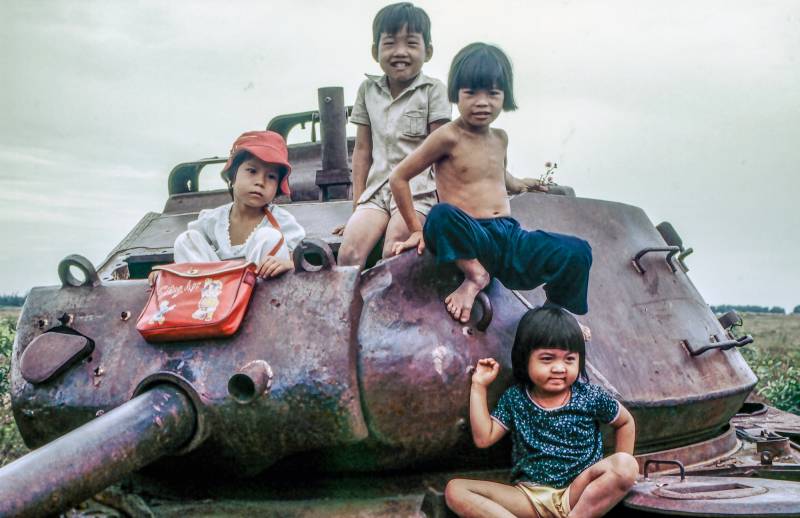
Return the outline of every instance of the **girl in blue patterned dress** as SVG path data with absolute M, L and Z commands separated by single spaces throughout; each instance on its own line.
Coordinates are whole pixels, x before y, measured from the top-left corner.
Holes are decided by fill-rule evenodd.
M 480 448 L 488 448 L 510 432 L 512 441 L 512 485 L 480 480 L 454 479 L 448 483 L 445 493 L 448 506 L 462 517 L 601 517 L 622 499 L 633 485 L 638 474 L 638 465 L 633 455 L 635 424 L 630 413 L 599 386 L 588 383 L 585 368 L 585 342 L 580 326 L 573 316 L 561 308 L 545 306 L 531 310 L 519 322 L 511 356 L 513 376 L 516 383 L 505 391 L 491 415 L 487 403 L 487 388 L 497 377 L 500 367 L 492 357 L 479 360 L 472 378 L 470 398 L 470 419 L 474 443 Z M 608 423 L 615 431 L 615 453 L 604 459 L 599 423 Z

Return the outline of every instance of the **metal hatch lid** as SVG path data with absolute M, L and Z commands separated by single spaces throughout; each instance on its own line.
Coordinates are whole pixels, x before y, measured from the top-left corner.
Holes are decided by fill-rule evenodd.
M 697 477 L 687 476 L 684 482 L 678 476 L 662 476 L 637 482 L 623 502 L 626 507 L 636 510 L 668 515 L 710 517 L 733 516 L 784 517 L 800 517 L 800 483 L 751 477 Z

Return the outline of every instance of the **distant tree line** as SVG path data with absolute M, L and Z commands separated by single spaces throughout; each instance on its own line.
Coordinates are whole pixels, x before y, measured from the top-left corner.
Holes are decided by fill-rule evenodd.
M 25 300 L 25 295 L 21 295 L 14 293 L 12 294 L 0 294 L 0 306 L 13 306 L 20 307 L 24 304 Z
M 771 307 L 752 305 L 716 305 L 718 306 L 711 305 L 710 307 L 714 313 L 722 314 L 732 310 L 739 312 L 759 313 L 780 314 L 786 314 L 784 307 L 775 306 Z M 793 311 L 796 314 L 800 313 L 800 306 L 796 306 Z

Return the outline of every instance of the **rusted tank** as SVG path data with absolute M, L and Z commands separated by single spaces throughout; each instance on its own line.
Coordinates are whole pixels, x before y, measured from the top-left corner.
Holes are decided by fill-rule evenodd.
M 134 324 L 148 296 L 147 274 L 154 265 L 172 262 L 173 240 L 201 210 L 228 202 L 228 191 L 202 191 L 201 169 L 226 158 L 213 158 L 177 165 L 168 177 L 169 197 L 162 213 L 148 213 L 97 268 L 79 256 L 69 256 L 58 266 L 62 286 L 32 288 L 21 313 L 13 355 L 11 393 L 16 423 L 32 454 L 0 470 L 0 515 L 52 513 L 77 503 L 130 472 L 152 463 L 148 477 L 163 477 L 189 487 L 226 485 L 218 480 L 258 476 L 259 508 L 218 503 L 224 513 L 277 513 L 283 516 L 412 515 L 445 516 L 441 491 L 448 476 L 481 469 L 485 477 L 502 478 L 508 443 L 480 453 L 471 444 L 468 421 L 469 368 L 480 357 L 494 356 L 505 366 L 490 393 L 491 404 L 510 382 L 510 350 L 519 317 L 545 299 L 541 290 L 513 291 L 492 280 L 470 322 L 464 325 L 448 317 L 441 299 L 459 284 L 458 271 L 437 268 L 429 255 L 409 253 L 384 261 L 371 260 L 366 271 L 334 265 L 340 239 L 329 232 L 350 216 L 348 152 L 353 147 L 345 132 L 345 113 L 341 88 L 320 89 L 318 111 L 274 117 L 268 127 L 285 135 L 297 124 L 320 124 L 321 140 L 290 145 L 292 199 L 277 199 L 307 229 L 308 239 L 295 252 L 296 273 L 258 284 L 240 332 L 227 339 L 154 344 L 143 341 Z M 689 483 L 667 477 L 658 485 L 645 478 L 615 514 L 642 513 L 649 509 L 668 514 L 787 516 L 800 513 L 797 446 L 800 418 L 771 410 L 763 416 L 735 417 L 757 380 L 737 350 L 753 339 L 734 334 L 735 317 L 716 318 L 686 275 L 686 250 L 669 224 L 654 225 L 640 208 L 620 203 L 577 197 L 567 187 L 548 194 L 523 194 L 511 198 L 512 213 L 524 226 L 583 236 L 593 247 L 589 314 L 579 319 L 593 330 L 586 361 L 591 380 L 617 396 L 634 414 L 637 424 L 636 452 L 644 472 L 689 467 Z M 781 455 L 750 451 L 766 439 L 757 435 L 777 419 L 789 448 Z M 204 514 L 202 504 L 174 502 L 159 514 Z M 753 475 L 784 480 L 759 485 Z M 738 505 L 719 507 L 733 497 Z

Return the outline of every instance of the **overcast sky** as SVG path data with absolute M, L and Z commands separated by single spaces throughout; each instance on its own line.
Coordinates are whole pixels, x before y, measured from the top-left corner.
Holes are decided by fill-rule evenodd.
M 514 62 L 518 112 L 501 115 L 496 124 L 509 132 L 509 167 L 516 176 L 540 176 L 544 161 L 558 161 L 556 182 L 573 186 L 579 196 L 618 201 L 642 207 L 654 223 L 669 219 L 695 253 L 688 260 L 691 278 L 709 303 L 780 305 L 789 310 L 800 303 L 800 178 L 800 1 L 669 1 L 649 0 L 480 2 L 459 0 L 417 3 L 432 17 L 435 54 L 423 71 L 445 81 L 452 55 L 471 41 L 487 41 L 503 47 Z M 0 202 L 0 293 L 24 292 L 35 285 L 57 284 L 56 265 L 67 254 L 80 253 L 98 264 L 147 211 L 160 212 L 167 197 L 166 176 L 178 162 L 227 153 L 233 139 L 245 130 L 264 128 L 273 115 L 315 109 L 317 87 L 342 85 L 349 105 L 365 72 L 380 72 L 370 54 L 372 17 L 385 2 L 227 1 L 212 2 L 46 1 L 11 2 L 0 1 Z

